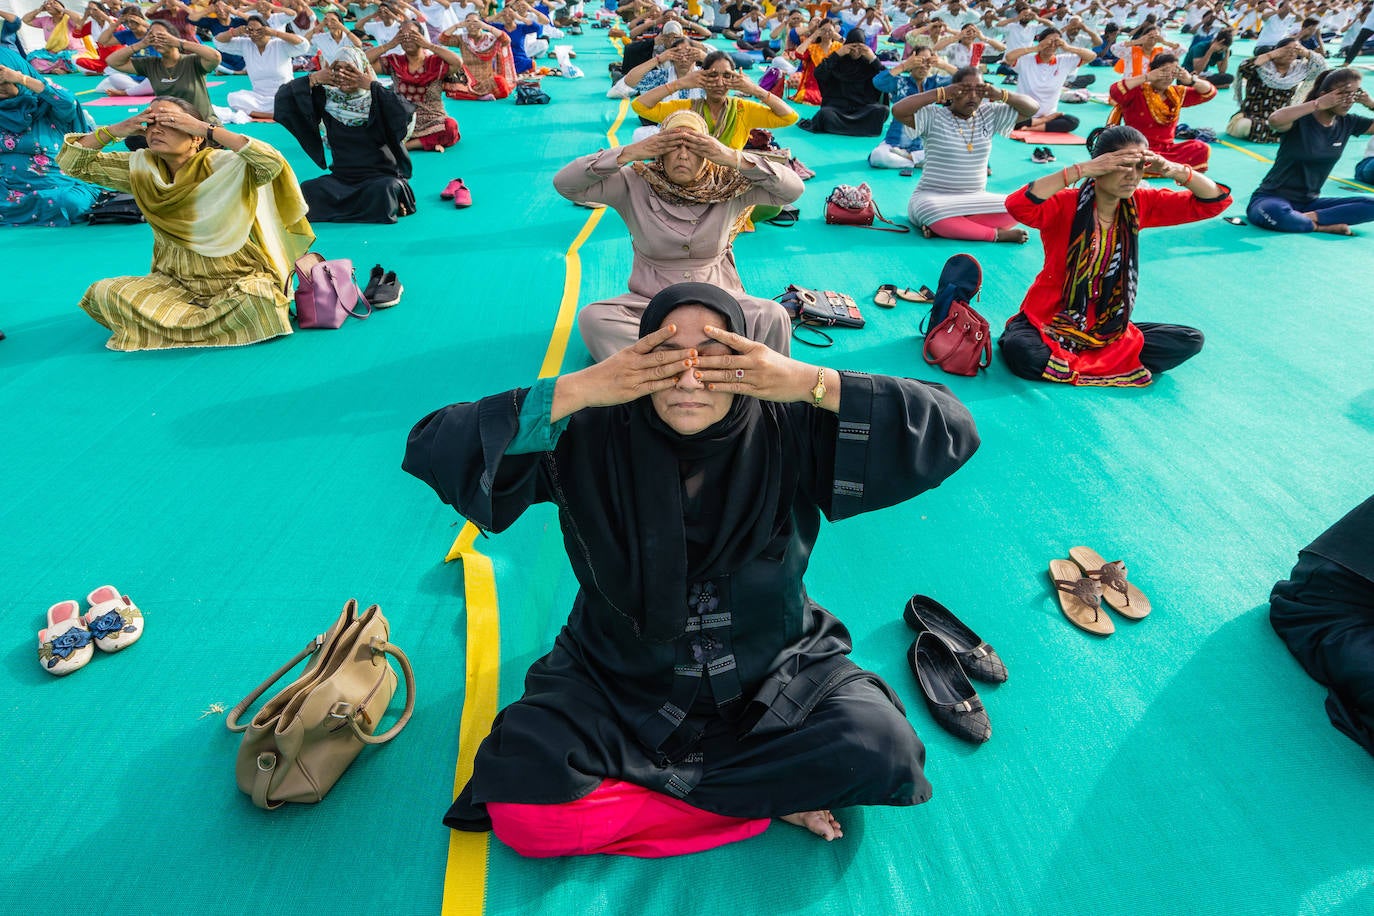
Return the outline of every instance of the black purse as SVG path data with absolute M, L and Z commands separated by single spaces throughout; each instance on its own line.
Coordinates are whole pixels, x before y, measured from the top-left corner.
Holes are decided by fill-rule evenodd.
M 121 224 L 133 224 L 147 222 L 132 194 L 103 191 L 87 214 L 87 220 L 90 225 Z
M 828 347 L 833 345 L 833 338 L 820 328 L 837 326 L 862 328 L 866 322 L 852 297 L 839 292 L 814 290 L 790 284 L 786 291 L 777 299 L 793 318 L 792 338 L 812 346 Z M 810 340 L 800 334 L 803 329 L 821 340 Z

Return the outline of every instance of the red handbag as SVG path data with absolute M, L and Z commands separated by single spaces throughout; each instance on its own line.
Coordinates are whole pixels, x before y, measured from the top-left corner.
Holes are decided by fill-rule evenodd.
M 905 233 L 910 231 L 910 227 L 898 224 L 883 217 L 872 197 L 871 190 L 866 182 L 856 187 L 841 184 L 833 189 L 825 204 L 825 220 L 827 224 L 842 225 L 851 225 L 880 230 Z M 887 224 L 887 226 L 874 226 L 875 219 Z
M 992 355 L 989 323 L 965 301 L 955 301 L 949 308 L 946 318 L 927 333 L 923 347 L 923 356 L 928 364 L 939 365 L 943 370 L 952 374 L 973 377 L 991 364 Z

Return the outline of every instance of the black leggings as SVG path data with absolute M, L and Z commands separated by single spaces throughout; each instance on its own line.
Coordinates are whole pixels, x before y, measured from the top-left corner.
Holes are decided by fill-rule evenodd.
M 1197 354 L 1203 348 L 1204 336 L 1200 330 L 1184 326 L 1154 323 L 1135 323 L 1145 337 L 1140 356 L 1142 365 L 1153 374 L 1162 373 L 1179 365 Z M 1027 319 L 1024 314 L 1018 313 L 1008 324 L 998 342 L 1003 359 L 1014 374 L 1024 379 L 1041 380 L 1051 357 L 1051 351 L 1039 332 Z
M 1080 125 L 1080 119 L 1070 115 L 1059 114 L 1046 123 L 1043 130 L 1047 132 L 1060 133 L 1070 133 Z M 1016 124 L 1017 129 L 1027 128 L 1032 123 L 1029 119 Z
M 1344 63 L 1348 68 L 1362 51 L 1366 43 L 1374 34 L 1374 29 L 1362 28 L 1358 34 L 1354 42 L 1347 51 Z

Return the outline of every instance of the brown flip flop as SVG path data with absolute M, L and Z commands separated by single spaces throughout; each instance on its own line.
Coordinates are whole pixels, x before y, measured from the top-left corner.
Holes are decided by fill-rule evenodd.
M 894 284 L 882 284 L 878 288 L 873 300 L 876 305 L 885 308 L 894 308 L 896 304 L 896 289 Z
M 933 302 L 934 294 L 928 287 L 922 286 L 919 290 L 914 291 L 909 288 L 895 290 L 895 294 L 898 298 L 908 302 L 921 303 L 929 304 Z
M 1110 617 L 1101 610 L 1102 585 L 1094 580 L 1083 577 L 1076 564 L 1067 560 L 1057 559 L 1049 561 L 1050 578 L 1057 590 L 1062 612 L 1071 623 L 1087 632 L 1102 636 L 1111 635 L 1116 629 Z
M 1081 546 L 1071 548 L 1069 552 L 1071 558 L 1082 570 L 1083 575 L 1102 584 L 1103 597 L 1113 610 L 1125 617 L 1134 620 L 1139 620 L 1150 614 L 1152 609 L 1151 602 L 1134 584 L 1127 581 L 1127 569 L 1122 561 L 1107 562 L 1091 548 Z

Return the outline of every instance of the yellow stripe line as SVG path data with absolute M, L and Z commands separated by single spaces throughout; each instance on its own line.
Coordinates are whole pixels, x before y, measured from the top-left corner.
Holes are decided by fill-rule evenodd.
M 497 711 L 500 671 L 499 605 L 492 561 L 473 546 L 480 531 L 468 521 L 447 553 L 446 562 L 458 559 L 463 563 L 467 621 L 465 694 L 459 732 L 459 745 L 453 792 L 455 798 L 471 777 L 477 747 L 488 734 Z M 484 911 L 490 834 L 455 831 L 450 832 L 440 916 L 480 916 Z M 555 377 L 561 368 L 577 309 L 581 275 L 579 250 L 601 219 L 605 209 L 593 210 L 565 254 L 565 284 L 553 332 L 538 377 Z M 629 109 L 629 100 L 622 100 L 616 117 L 606 136 L 612 146 L 619 145 L 615 136 Z
M 1240 152 L 1262 162 L 1272 164 L 1274 160 L 1270 159 L 1242 146 L 1223 140 L 1217 140 L 1218 144 Z M 1329 176 L 1329 180 L 1363 191 L 1374 193 L 1374 188 L 1368 187 L 1360 183 L 1334 176 Z

